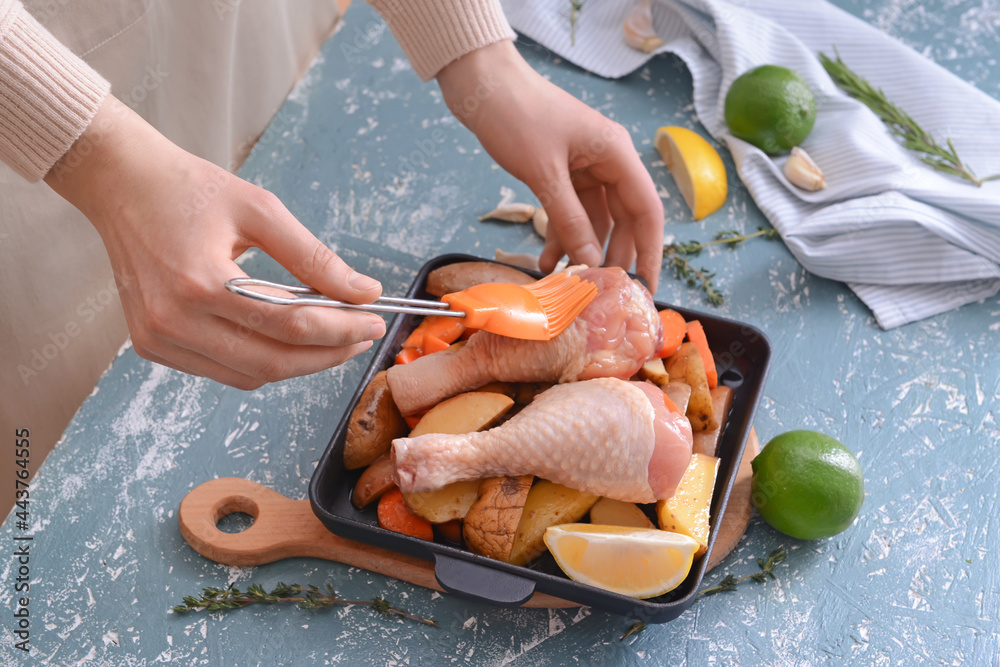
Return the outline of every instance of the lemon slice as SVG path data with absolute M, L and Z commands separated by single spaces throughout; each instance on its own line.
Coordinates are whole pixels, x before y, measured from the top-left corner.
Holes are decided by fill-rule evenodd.
M 655 145 L 693 214 L 695 220 L 700 220 L 720 209 L 725 202 L 728 192 L 727 178 L 724 164 L 718 152 L 700 135 L 686 128 L 674 126 L 664 126 L 657 130 L 654 140 Z
M 572 580 L 640 599 L 655 597 L 673 590 L 685 579 L 691 567 L 698 543 L 688 536 L 656 529 L 576 523 L 548 527 L 544 536 L 544 541 L 560 567 Z

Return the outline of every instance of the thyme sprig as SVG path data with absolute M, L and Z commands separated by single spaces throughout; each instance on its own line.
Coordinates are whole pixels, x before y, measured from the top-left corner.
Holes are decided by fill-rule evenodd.
M 904 147 L 920 155 L 920 160 L 937 170 L 954 175 L 969 181 L 980 188 L 984 182 L 1000 179 L 1000 173 L 983 178 L 977 177 L 971 168 L 960 159 L 950 138 L 946 138 L 947 149 L 941 145 L 908 114 L 902 109 L 890 101 L 881 89 L 876 88 L 863 77 L 852 71 L 844 62 L 835 50 L 835 61 L 820 51 L 819 58 L 824 68 L 836 84 L 850 96 L 862 102 L 874 112 L 888 128 L 891 134 L 899 138 Z
M 787 558 L 787 550 L 782 546 L 772 551 L 767 558 L 757 558 L 757 563 L 761 571 L 737 578 L 732 574 L 728 574 L 720 583 L 713 587 L 702 589 L 697 595 L 702 596 L 709 596 L 724 592 L 736 590 L 738 585 L 745 580 L 750 579 L 758 583 L 765 583 L 769 578 L 776 579 L 773 573 L 775 567 Z
M 272 591 L 268 592 L 258 584 L 250 584 L 245 593 L 231 584 L 225 588 L 211 587 L 204 588 L 200 596 L 184 596 L 183 604 L 172 607 L 174 612 L 181 614 L 193 611 L 205 611 L 212 612 L 233 610 L 257 603 L 296 603 L 299 608 L 309 610 L 328 608 L 338 604 L 368 606 L 381 615 L 395 615 L 410 619 L 427 625 L 436 626 L 436 621 L 418 616 L 397 608 L 384 598 L 376 597 L 370 600 L 352 600 L 339 598 L 331 585 L 327 584 L 325 593 L 314 585 L 305 586 L 278 582 Z
M 707 302 L 711 305 L 718 306 L 724 304 L 724 297 L 716 288 L 714 283 L 715 273 L 703 268 L 695 268 L 688 258 L 699 256 L 704 249 L 712 246 L 724 245 L 734 249 L 752 238 L 776 239 L 780 237 L 776 229 L 760 227 L 755 233 L 741 234 L 734 230 L 724 230 L 717 233 L 712 241 L 704 242 L 690 241 L 686 243 L 676 242 L 664 246 L 664 256 L 678 279 L 684 281 L 690 287 L 696 287 L 704 292 Z
M 637 634 L 643 631 L 647 628 L 647 624 L 641 621 L 637 621 L 632 625 L 620 639 L 620 641 L 624 641 L 626 639 L 630 636 Z
M 571 46 L 575 46 L 576 40 L 576 31 L 579 14 L 582 10 L 583 2 L 585 0 L 570 0 L 570 4 L 569 17 L 571 33 Z

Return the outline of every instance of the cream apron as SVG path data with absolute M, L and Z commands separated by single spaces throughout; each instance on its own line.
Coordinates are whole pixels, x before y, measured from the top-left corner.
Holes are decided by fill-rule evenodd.
M 339 17 L 338 0 L 25 0 L 26 8 L 48 29 L 112 83 L 112 92 L 182 148 L 232 170 L 238 168 L 324 40 L 332 33 Z M 8 439 L 17 427 L 31 429 L 32 469 L 36 469 L 128 336 L 106 253 L 98 234 L 81 214 L 42 183 L 29 184 L 0 162 L 0 387 L 0 433 Z M 0 457 L 2 478 L 9 478 L 10 456 Z M 13 501 L 6 493 L 0 498 L 0 513 L 5 515 Z

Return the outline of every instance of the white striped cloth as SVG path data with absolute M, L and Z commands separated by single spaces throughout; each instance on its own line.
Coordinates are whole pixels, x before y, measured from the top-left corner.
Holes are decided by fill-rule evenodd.
M 814 0 L 766 0 L 753 3 L 752 9 L 716 0 L 653 0 L 654 29 L 665 43 L 658 52 L 670 51 L 684 60 L 692 72 L 697 118 L 715 138 L 729 147 L 741 178 L 758 205 L 803 267 L 820 276 L 845 282 L 871 308 L 879 324 L 886 330 L 995 295 L 1000 288 L 1000 181 L 989 182 L 980 187 L 934 170 L 900 145 L 869 109 L 835 87 L 817 59 L 817 51 L 833 56 L 834 46 L 848 66 L 869 80 L 941 142 L 951 137 L 960 157 L 981 177 L 1000 172 L 1000 103 L 862 21 L 825 2 Z M 810 194 L 791 185 L 782 175 L 783 158 L 773 158 L 729 134 L 722 114 L 725 93 L 736 76 L 760 64 L 779 64 L 801 73 L 817 95 L 817 124 L 802 146 L 823 170 L 829 188 Z M 571 45 L 568 1 L 505 0 L 505 12 L 514 28 L 583 68 L 605 77 L 620 77 L 642 66 L 651 56 L 628 47 L 623 41 L 622 22 L 631 1 L 585 1 L 577 19 L 575 46 Z

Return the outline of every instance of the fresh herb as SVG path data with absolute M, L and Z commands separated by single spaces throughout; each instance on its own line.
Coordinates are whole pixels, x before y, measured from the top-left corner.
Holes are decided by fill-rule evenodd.
M 623 641 L 630 636 L 641 632 L 647 628 L 647 623 L 640 621 L 638 621 L 631 626 L 628 630 L 620 639 L 620 641 Z
M 772 551 L 766 559 L 758 558 L 757 563 L 761 571 L 738 578 L 731 574 L 727 575 L 718 585 L 699 591 L 699 596 L 709 596 L 728 591 L 734 591 L 741 582 L 750 579 L 758 583 L 765 583 L 768 578 L 776 579 L 773 571 L 777 565 L 787 558 L 787 550 L 782 546 Z
M 576 40 L 576 30 L 579 13 L 581 12 L 584 0 L 570 0 L 570 6 L 569 17 L 571 32 L 571 46 L 575 46 Z
M 269 594 L 258 584 L 251 584 L 245 593 L 231 584 L 227 588 L 205 587 L 200 596 L 184 596 L 182 605 L 173 606 L 173 611 L 180 614 L 192 611 L 203 611 L 213 612 L 237 609 L 256 603 L 296 603 L 299 608 L 309 610 L 328 608 L 336 604 L 369 606 L 376 612 L 383 615 L 397 615 L 429 625 L 436 626 L 436 621 L 411 614 L 394 606 L 382 597 L 376 597 L 371 600 L 351 600 L 339 598 L 331 585 L 327 584 L 325 593 L 312 584 L 307 587 L 279 582 Z
M 715 273 L 703 268 L 695 268 L 687 258 L 699 256 L 704 248 L 717 245 L 724 245 L 734 249 L 752 238 L 776 239 L 780 237 L 776 229 L 770 228 L 758 228 L 758 231 L 748 234 L 741 234 L 734 230 L 725 230 L 717 233 L 713 241 L 705 242 L 692 241 L 685 243 L 672 243 L 664 246 L 664 256 L 678 279 L 685 281 L 689 287 L 697 287 L 704 293 L 708 303 L 716 306 L 723 305 L 724 296 L 715 288 L 714 281 Z
M 823 53 L 818 53 L 821 63 L 838 87 L 870 108 L 887 126 L 891 134 L 899 138 L 904 147 L 920 155 L 921 160 L 935 169 L 967 180 L 980 188 L 984 182 L 1000 179 L 1000 173 L 984 178 L 978 178 L 970 167 L 961 161 L 951 140 L 946 137 L 947 149 L 942 146 L 911 117 L 903 110 L 890 101 L 881 89 L 877 89 L 864 78 L 851 70 L 843 61 L 835 50 L 836 60 L 831 59 Z

